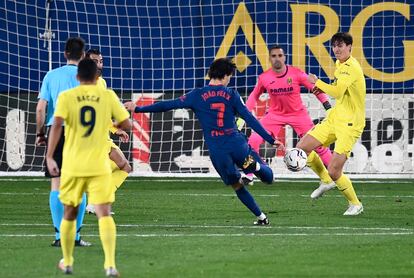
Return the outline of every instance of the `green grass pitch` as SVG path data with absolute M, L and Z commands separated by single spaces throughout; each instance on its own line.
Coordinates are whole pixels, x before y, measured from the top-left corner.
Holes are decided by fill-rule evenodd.
M 253 227 L 254 217 L 239 201 L 231 188 L 227 188 L 217 179 L 199 179 L 144 178 L 140 179 L 129 179 L 117 193 L 117 198 L 113 208 L 117 225 L 117 266 L 123 277 L 414 277 L 414 181 L 353 182 L 357 192 L 364 205 L 365 212 L 361 216 L 347 217 L 342 215 L 348 205 L 338 190 L 329 191 L 326 196 L 316 201 L 310 200 L 309 195 L 316 186 L 317 181 L 277 181 L 271 186 L 257 183 L 249 189 L 264 212 L 268 214 L 272 225 L 264 227 Z M 50 184 L 46 179 L 2 178 L 0 182 L 0 247 L 1 277 L 62 277 L 55 265 L 61 257 L 60 249 L 49 246 L 54 237 L 48 204 Z M 74 277 L 103 277 L 103 254 L 100 243 L 96 218 L 86 214 L 82 234 L 84 239 L 93 243 L 91 248 L 75 248 Z

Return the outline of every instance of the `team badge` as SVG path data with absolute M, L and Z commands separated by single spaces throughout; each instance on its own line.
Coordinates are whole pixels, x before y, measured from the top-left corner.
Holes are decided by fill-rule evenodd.
M 286 79 L 288 80 L 287 81 L 288 85 L 292 85 L 292 78 L 290 77 Z

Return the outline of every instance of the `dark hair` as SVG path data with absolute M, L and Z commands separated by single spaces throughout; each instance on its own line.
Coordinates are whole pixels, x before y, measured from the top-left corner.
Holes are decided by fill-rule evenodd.
M 71 37 L 73 38 L 68 38 L 66 42 L 65 47 L 66 58 L 69 60 L 74 60 L 78 61 L 82 58 L 84 50 L 85 43 L 83 39 L 79 37 Z
M 353 39 L 351 35 L 349 33 L 345 32 L 339 32 L 335 34 L 334 34 L 331 39 L 331 45 L 335 45 L 334 44 L 343 42 L 344 43 L 347 45 L 352 45 L 353 41 Z
M 95 48 L 91 49 L 90 49 L 86 51 L 86 55 L 85 56 L 86 58 L 90 58 L 90 55 L 94 54 L 95 55 L 101 55 L 101 53 L 99 49 Z
M 269 50 L 269 55 L 273 49 L 281 49 L 284 53 L 284 50 L 282 46 L 278 45 L 274 45 L 270 47 Z
M 89 81 L 94 81 L 96 78 L 98 69 L 96 63 L 92 60 L 88 58 L 81 60 L 78 65 L 78 70 L 77 72 L 79 80 L 88 82 Z
M 220 58 L 213 61 L 213 62 L 210 66 L 209 70 L 208 71 L 208 76 L 212 79 L 223 79 L 226 75 L 228 76 L 233 75 L 236 68 L 236 65 L 234 64 L 230 58 Z

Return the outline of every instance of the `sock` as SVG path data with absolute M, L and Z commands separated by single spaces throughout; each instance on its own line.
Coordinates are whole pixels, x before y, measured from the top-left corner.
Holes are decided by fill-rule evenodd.
M 60 229 L 61 231 L 61 247 L 65 266 L 72 266 L 74 261 L 73 255 L 75 240 L 75 231 L 76 225 L 75 220 L 71 221 L 64 219 L 63 219 L 61 223 Z
M 240 189 L 236 190 L 235 191 L 237 195 L 240 200 L 255 216 L 259 216 L 261 215 L 261 211 L 257 204 L 256 203 L 253 197 L 245 187 L 241 187 Z
M 76 221 L 76 240 L 80 240 L 80 231 L 82 227 L 85 213 L 87 201 L 86 198 L 86 193 L 83 193 L 82 201 L 80 205 L 79 205 L 77 218 Z
M 351 204 L 356 205 L 360 204 L 355 192 L 351 181 L 346 175 L 342 174 L 340 178 L 339 179 L 335 181 L 337 187 L 349 202 Z
M 261 213 L 258 217 L 258 219 L 263 220 L 267 218 L 265 214 L 263 213 Z
M 55 229 L 55 238 L 56 240 L 60 239 L 60 227 L 63 216 L 63 205 L 59 199 L 58 197 L 59 193 L 59 191 L 51 191 L 49 197 L 49 203 L 52 219 L 53 224 Z
M 111 216 L 102 217 L 98 220 L 99 226 L 99 231 L 100 237 L 104 252 L 105 258 L 104 268 L 106 269 L 110 267 L 115 267 L 115 260 L 116 238 L 116 228 L 114 220 Z
M 111 178 L 112 180 L 112 184 L 114 187 L 115 192 L 119 189 L 127 177 L 128 175 L 128 173 L 122 170 L 119 169 L 114 171 L 113 170 Z
M 318 155 L 319 156 L 323 163 L 326 167 L 328 166 L 332 156 L 332 154 L 329 148 L 320 146 L 322 147 L 320 147 L 316 148 L 315 151 Z
M 310 168 L 318 175 L 323 183 L 327 184 L 333 182 L 326 168 L 323 164 L 320 158 L 315 152 L 316 151 L 312 151 L 308 156 L 307 163 Z

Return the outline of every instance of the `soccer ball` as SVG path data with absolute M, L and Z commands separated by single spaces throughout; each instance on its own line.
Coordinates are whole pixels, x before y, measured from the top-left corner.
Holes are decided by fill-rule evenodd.
M 307 162 L 307 154 L 302 149 L 296 148 L 294 148 L 287 151 L 284 157 L 284 161 L 288 169 L 293 172 L 297 172 L 300 171 L 306 166 Z

